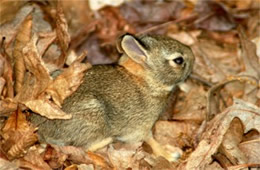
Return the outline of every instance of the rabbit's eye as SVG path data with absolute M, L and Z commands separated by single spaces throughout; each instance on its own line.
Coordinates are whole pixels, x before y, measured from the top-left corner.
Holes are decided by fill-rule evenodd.
M 180 56 L 174 59 L 173 60 L 176 64 L 181 65 L 184 61 L 183 57 Z

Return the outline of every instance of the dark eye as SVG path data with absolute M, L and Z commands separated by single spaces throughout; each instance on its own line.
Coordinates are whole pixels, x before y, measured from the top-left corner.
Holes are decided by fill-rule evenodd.
M 180 56 L 174 59 L 173 60 L 176 64 L 181 65 L 184 61 L 183 57 Z

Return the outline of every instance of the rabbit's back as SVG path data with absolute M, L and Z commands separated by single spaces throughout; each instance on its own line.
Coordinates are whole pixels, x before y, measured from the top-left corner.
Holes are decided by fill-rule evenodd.
M 163 102 L 160 100 L 155 100 L 154 102 L 150 101 L 153 100 L 149 94 L 148 85 L 127 72 L 123 67 L 116 65 L 97 65 L 88 70 L 85 75 L 83 82 L 77 90 L 69 97 L 65 100 L 62 106 L 62 110 L 67 113 L 72 114 L 73 118 L 69 120 L 49 120 L 38 115 L 32 115 L 31 121 L 40 123 L 38 132 L 40 135 L 42 140 L 51 143 L 61 145 L 71 145 L 88 147 L 90 144 L 108 137 L 112 137 L 124 141 L 132 141 L 141 140 L 149 130 L 148 129 L 152 127 L 154 122 L 158 117 L 159 110 L 154 107 L 160 106 L 155 102 L 158 101 Z
M 155 99 L 151 97 L 148 85 L 143 81 L 130 73 L 123 67 L 116 65 L 97 65 L 88 70 L 80 87 L 73 95 L 66 99 L 63 105 L 63 110 L 68 113 L 81 117 L 86 116 L 88 121 L 92 121 L 99 118 L 89 117 L 87 115 L 92 111 L 86 112 L 83 106 L 89 105 L 89 101 L 93 100 L 92 104 L 95 105 L 95 101 L 99 107 L 102 106 L 103 111 L 106 121 L 106 125 L 110 135 L 119 139 L 126 140 L 131 140 L 129 137 L 125 138 L 124 134 L 130 134 L 138 128 L 142 129 L 143 128 L 151 127 L 156 119 L 157 119 L 160 111 L 157 107 L 165 107 L 158 103 L 165 102 L 160 99 Z M 138 138 L 138 134 L 134 137 Z

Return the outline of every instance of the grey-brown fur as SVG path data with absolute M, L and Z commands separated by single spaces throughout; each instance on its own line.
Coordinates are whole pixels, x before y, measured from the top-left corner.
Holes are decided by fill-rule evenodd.
M 122 43 L 119 44 L 119 48 L 123 55 L 119 65 L 102 65 L 94 66 L 86 72 L 83 82 L 76 92 L 65 100 L 62 108 L 64 111 L 73 115 L 72 119 L 68 120 L 49 120 L 36 114 L 30 117 L 32 122 L 39 125 L 38 132 L 42 141 L 60 145 L 67 145 L 82 146 L 87 148 L 96 143 L 110 137 L 115 140 L 120 140 L 126 142 L 142 141 L 147 139 L 151 133 L 151 129 L 161 113 L 165 110 L 171 87 L 173 87 L 188 76 L 191 71 L 194 60 L 194 58 L 190 48 L 170 38 L 162 36 L 141 36 L 138 40 L 133 38 L 130 34 L 122 38 Z M 165 59 L 165 55 L 170 55 L 176 52 L 183 54 L 184 64 L 179 66 L 173 67 L 169 65 L 169 61 Z M 128 67 L 125 63 L 129 61 L 141 66 L 139 71 Z M 145 55 L 144 60 L 142 55 Z

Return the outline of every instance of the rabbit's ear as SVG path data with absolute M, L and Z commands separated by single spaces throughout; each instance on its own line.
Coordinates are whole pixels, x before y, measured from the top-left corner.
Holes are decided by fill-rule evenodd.
M 146 65 L 146 62 L 148 58 L 147 51 L 143 45 L 133 36 L 128 34 L 127 34 L 123 36 L 121 42 L 121 46 L 120 46 L 117 48 L 126 54 L 126 55 L 136 62 L 142 65 Z

